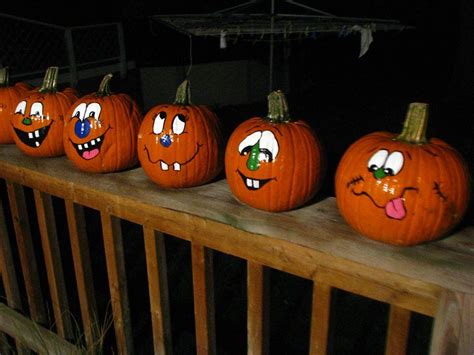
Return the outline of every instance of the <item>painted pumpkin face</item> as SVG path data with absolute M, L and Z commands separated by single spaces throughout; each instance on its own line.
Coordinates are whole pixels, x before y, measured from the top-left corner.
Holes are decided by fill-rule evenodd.
M 51 67 L 47 71 L 43 85 L 40 89 L 31 91 L 17 103 L 14 114 L 10 121 L 13 128 L 13 134 L 15 143 L 20 150 L 28 155 L 36 157 L 51 157 L 64 155 L 64 150 L 62 136 L 64 125 L 64 117 L 72 104 L 77 98 L 71 91 L 65 92 L 67 93 L 56 91 L 57 67 Z
M 9 144 L 14 143 L 14 139 L 10 121 L 15 111 L 16 106 L 19 101 L 32 87 L 28 84 L 20 82 L 11 86 L 9 85 L 8 68 L 6 67 L 0 69 L 0 144 Z
M 179 99 L 173 104 L 158 105 L 151 109 L 145 116 L 138 135 L 138 156 L 142 167 L 151 180 L 161 186 L 171 188 L 181 188 L 202 185 L 213 179 L 222 169 L 223 163 L 221 126 L 217 115 L 205 106 L 191 105 L 187 96 L 183 99 Z M 180 90 L 189 90 L 185 81 L 178 89 L 177 97 L 181 97 Z
M 138 163 L 136 152 L 136 137 L 142 119 L 142 115 L 135 101 L 125 94 L 111 94 L 108 86 L 112 75 L 108 74 L 104 79 L 98 92 L 85 96 L 74 103 L 68 113 L 65 125 L 64 134 L 65 151 L 68 158 L 81 170 L 96 173 L 104 173 L 118 171 L 134 166 Z
M 225 157 L 226 176 L 230 189 L 236 198 L 246 204 L 259 209 L 275 212 L 289 210 L 299 207 L 313 197 L 319 188 L 323 173 L 323 166 L 320 142 L 315 134 L 308 124 L 301 120 L 276 123 L 262 117 L 254 117 L 240 124 L 234 131 L 229 139 L 226 150 Z
M 460 221 L 467 207 L 469 192 L 469 178 L 467 168 L 461 156 L 452 147 L 435 137 L 424 143 L 408 142 L 401 135 L 385 132 L 376 132 L 363 137 L 350 146 L 343 156 L 336 171 L 336 198 L 339 209 L 344 218 L 360 233 L 370 238 L 396 245 L 412 245 L 436 239 L 445 234 Z

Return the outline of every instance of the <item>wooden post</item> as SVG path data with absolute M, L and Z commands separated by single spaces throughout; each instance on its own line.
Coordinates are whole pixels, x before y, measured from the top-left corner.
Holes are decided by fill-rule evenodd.
M 389 323 L 388 325 L 386 345 L 385 352 L 386 355 L 401 355 L 406 354 L 406 349 L 408 341 L 410 325 L 411 311 L 392 305 L 391 304 L 390 309 Z
M 323 283 L 315 281 L 313 285 L 312 315 L 311 320 L 311 328 L 310 351 L 310 355 L 321 355 L 326 354 L 327 350 L 330 314 L 331 294 L 331 286 Z

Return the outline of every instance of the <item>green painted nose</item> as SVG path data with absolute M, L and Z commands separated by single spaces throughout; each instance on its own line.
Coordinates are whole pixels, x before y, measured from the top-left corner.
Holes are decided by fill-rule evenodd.
M 30 117 L 26 117 L 22 120 L 22 124 L 27 125 L 31 125 L 32 123 L 32 121 Z
M 259 145 L 259 140 L 251 149 L 247 162 L 247 168 L 252 171 L 256 171 L 259 167 L 260 166 L 259 157 L 260 150 Z
M 376 179 L 380 180 L 387 176 L 387 174 L 383 168 L 381 167 L 374 171 L 373 174 Z

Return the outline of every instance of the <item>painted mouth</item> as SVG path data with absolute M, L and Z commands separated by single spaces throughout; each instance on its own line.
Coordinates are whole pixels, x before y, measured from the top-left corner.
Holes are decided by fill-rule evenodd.
M 272 180 L 276 180 L 275 178 L 263 179 L 256 179 L 250 178 L 246 176 L 241 172 L 238 169 L 237 172 L 240 176 L 242 179 L 245 186 L 250 190 L 258 190 Z
M 78 144 L 75 143 L 70 140 L 71 143 L 75 149 L 79 156 L 86 160 L 90 160 L 94 158 L 99 155 L 101 146 L 103 142 L 105 133 L 104 134 L 96 138 L 84 143 Z
M 45 139 L 47 135 L 52 124 L 52 123 L 48 125 L 34 131 L 29 132 L 25 131 L 19 129 L 14 127 L 15 132 L 18 137 L 21 141 L 21 142 L 30 147 L 34 148 L 38 148 L 42 143 Z
M 161 159 L 155 160 L 155 161 L 151 159 L 150 153 L 146 145 L 145 144 L 144 148 L 147 154 L 148 159 L 150 163 L 155 164 L 159 163 L 162 171 L 177 171 L 177 172 L 181 171 L 181 167 L 187 164 L 193 160 L 195 158 L 199 151 L 202 144 L 197 143 L 195 152 L 194 153 L 192 157 L 184 162 L 179 162 L 175 161 L 171 163 L 165 162 L 165 161 Z

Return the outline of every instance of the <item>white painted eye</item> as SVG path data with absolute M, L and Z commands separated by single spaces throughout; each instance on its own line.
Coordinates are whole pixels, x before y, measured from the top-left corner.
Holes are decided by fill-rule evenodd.
M 30 112 L 30 116 L 34 116 L 41 117 L 43 116 L 43 104 L 40 102 L 34 102 L 31 106 Z
M 93 119 L 99 120 L 101 109 L 101 107 L 99 103 L 91 103 L 87 105 L 87 108 L 85 112 L 85 118 L 95 118 Z
M 273 133 L 274 132 L 268 131 L 263 131 L 259 146 L 261 154 L 265 154 L 267 157 L 264 161 L 270 162 L 274 160 L 278 154 L 279 150 L 279 146 L 278 142 Z
M 166 113 L 167 112 L 161 111 L 155 116 L 153 126 L 153 132 L 154 134 L 158 134 L 162 133 L 164 126 L 165 121 L 167 116 Z
M 404 162 L 404 157 L 402 153 L 398 151 L 395 151 L 390 154 L 387 159 L 384 165 L 384 170 L 387 175 L 396 175 L 399 173 L 403 166 Z
M 72 118 L 76 117 L 77 118 L 81 121 L 83 121 L 85 117 L 86 103 L 81 103 L 76 107 L 74 109 Z
M 181 114 L 177 114 L 173 120 L 172 127 L 173 133 L 178 134 L 178 135 L 184 132 L 185 127 L 186 123 L 185 120 L 185 116 Z
M 384 149 L 381 149 L 374 153 L 371 157 L 368 162 L 368 168 L 370 171 L 374 171 L 380 168 L 384 165 L 388 155 L 388 151 Z
M 247 136 L 244 140 L 243 139 L 239 145 L 239 152 L 241 155 L 245 155 L 249 153 L 251 149 L 260 139 L 262 135 L 262 131 L 257 131 Z
M 20 102 L 19 102 L 15 110 L 15 113 L 22 114 L 22 116 L 25 112 L 26 106 L 26 101 L 22 101 Z

